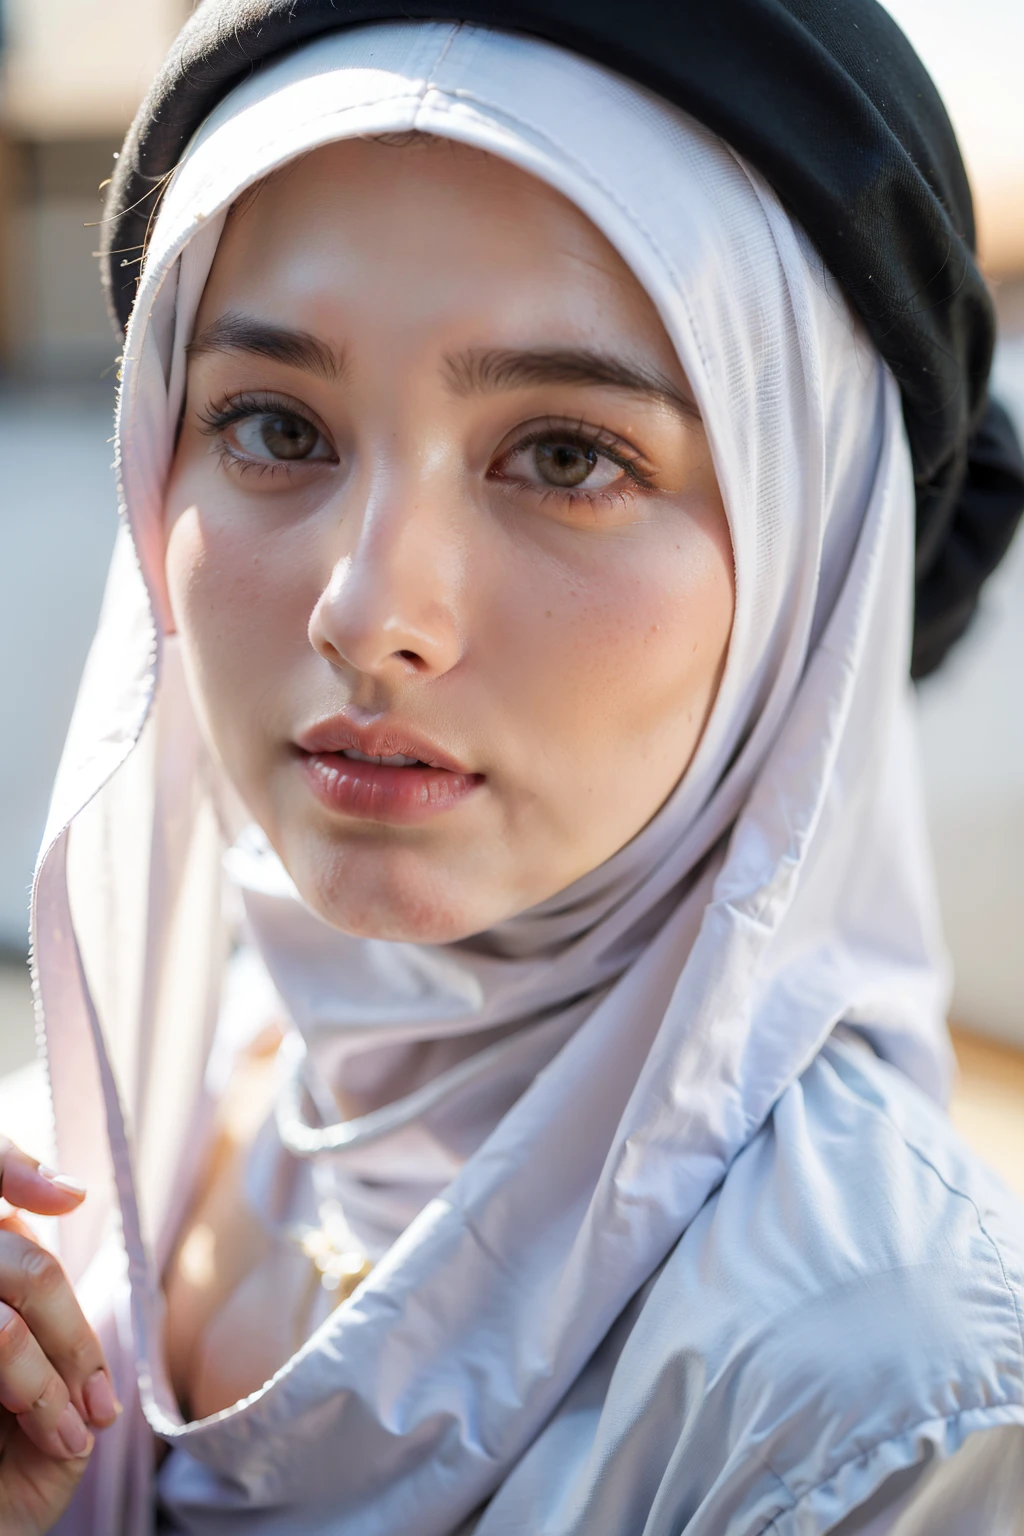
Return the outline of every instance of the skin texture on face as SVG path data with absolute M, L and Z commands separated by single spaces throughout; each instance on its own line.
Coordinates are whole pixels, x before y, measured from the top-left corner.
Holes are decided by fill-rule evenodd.
M 350 141 L 316 151 L 270 179 L 230 216 L 202 301 L 189 358 L 186 408 L 166 498 L 168 590 L 192 693 L 213 752 L 309 904 L 333 925 L 354 934 L 441 943 L 479 932 L 565 888 L 628 842 L 660 808 L 689 763 L 716 694 L 733 618 L 733 553 L 709 448 L 677 357 L 649 298 L 603 236 L 561 195 L 501 160 L 452 143 Z M 438 766 L 378 768 L 338 757 L 343 742 L 369 756 L 399 754 Z

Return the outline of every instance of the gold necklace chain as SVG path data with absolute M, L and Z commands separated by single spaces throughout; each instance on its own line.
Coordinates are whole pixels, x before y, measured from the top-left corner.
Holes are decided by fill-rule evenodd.
M 373 1269 L 373 1262 L 354 1238 L 339 1202 L 330 1199 L 319 1207 L 320 1225 L 298 1223 L 287 1228 L 288 1237 L 312 1263 L 307 1308 L 311 1304 L 317 1282 L 331 1297 L 334 1308 L 346 1300 Z

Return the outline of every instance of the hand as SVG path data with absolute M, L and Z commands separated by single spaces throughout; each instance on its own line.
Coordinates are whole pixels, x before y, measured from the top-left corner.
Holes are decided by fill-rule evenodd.
M 120 1412 L 98 1340 L 87 1323 L 58 1260 L 34 1239 L 30 1229 L 15 1216 L 0 1219 L 0 1531 L 5 1536 L 39 1536 L 50 1529 L 67 1505 L 87 1465 L 93 1442 L 91 1429 L 109 1426 Z M 11 1205 L 49 1217 L 77 1210 L 86 1193 L 80 1186 L 46 1170 L 4 1138 L 0 1137 L 0 1194 Z

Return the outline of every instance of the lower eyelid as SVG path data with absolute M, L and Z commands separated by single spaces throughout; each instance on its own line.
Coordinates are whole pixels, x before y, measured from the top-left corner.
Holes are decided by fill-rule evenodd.
M 321 459 L 293 460 L 261 459 L 251 457 L 232 449 L 230 445 L 222 440 L 215 445 L 215 451 L 222 464 L 241 474 L 277 475 L 281 473 L 291 474 L 296 467 L 301 468 L 311 465 L 330 465 L 335 460 Z

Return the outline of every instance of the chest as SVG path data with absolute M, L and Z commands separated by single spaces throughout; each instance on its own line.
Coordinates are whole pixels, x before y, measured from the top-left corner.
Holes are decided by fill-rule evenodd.
M 270 1109 L 273 1097 L 275 1040 L 264 1040 L 240 1057 L 218 1112 L 216 1126 L 193 1201 L 164 1274 L 165 1320 L 164 1342 L 170 1379 L 183 1413 L 194 1420 L 214 1413 L 256 1390 L 285 1363 L 306 1338 L 322 1312 L 320 1273 L 313 1259 L 296 1244 L 282 1240 L 254 1211 L 245 1187 L 246 1168 L 254 1138 Z

